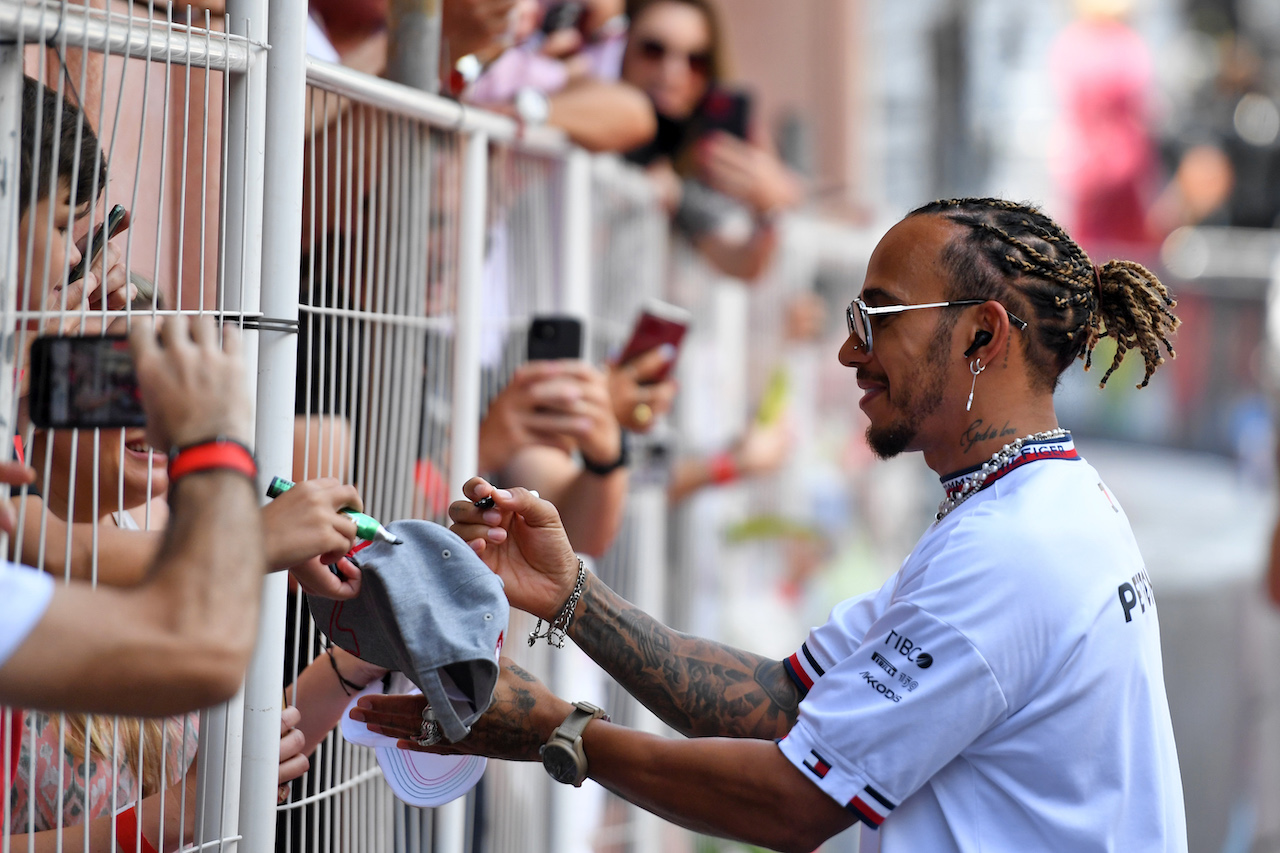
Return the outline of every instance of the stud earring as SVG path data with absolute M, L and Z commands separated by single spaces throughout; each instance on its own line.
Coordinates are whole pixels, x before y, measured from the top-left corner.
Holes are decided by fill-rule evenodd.
M 980 356 L 970 363 L 969 367 L 973 378 L 970 392 L 966 406 L 966 412 L 971 411 L 976 385 L 976 379 L 978 375 L 986 369 L 986 366 L 981 364 Z

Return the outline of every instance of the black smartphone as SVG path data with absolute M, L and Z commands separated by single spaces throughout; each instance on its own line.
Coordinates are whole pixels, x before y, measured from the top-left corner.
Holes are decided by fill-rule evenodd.
M 104 428 L 144 426 L 146 420 L 127 336 L 90 337 L 40 336 L 33 341 L 31 353 L 31 373 L 29 411 L 32 422 L 39 428 Z
M 714 89 L 706 96 L 699 114 L 700 129 L 705 133 L 721 131 L 746 141 L 749 132 L 751 107 L 751 97 L 747 92 L 725 89 Z
M 73 282 L 83 278 L 92 265 L 98 258 L 108 241 L 118 234 L 121 229 L 127 209 L 122 205 L 117 204 L 109 212 L 104 222 L 100 222 L 94 233 L 86 252 L 78 263 L 71 268 L 68 275 L 68 282 Z
M 577 359 L 582 357 L 582 323 L 578 318 L 565 316 L 539 316 L 532 319 L 529 329 L 527 349 L 528 360 L 569 359 Z

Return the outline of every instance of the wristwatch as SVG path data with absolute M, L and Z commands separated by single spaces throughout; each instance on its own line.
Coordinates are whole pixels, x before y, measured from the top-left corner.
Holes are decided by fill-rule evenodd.
M 588 702 L 580 701 L 566 719 L 553 733 L 547 743 L 539 749 L 544 767 L 552 778 L 561 783 L 580 787 L 587 775 L 587 761 L 582 744 L 582 734 L 587 724 L 594 719 L 610 719 L 603 709 Z
M 589 472 L 598 476 L 608 476 L 616 470 L 629 464 L 630 459 L 629 446 L 626 430 L 621 430 L 620 435 L 619 455 L 614 459 L 604 463 L 596 462 L 588 458 L 585 454 L 581 454 L 582 467 Z

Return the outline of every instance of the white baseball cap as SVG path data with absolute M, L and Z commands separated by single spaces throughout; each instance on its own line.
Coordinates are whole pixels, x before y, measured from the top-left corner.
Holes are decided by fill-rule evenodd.
M 386 781 L 398 798 L 409 805 L 434 808 L 464 795 L 476 785 L 487 767 L 487 759 L 481 756 L 469 755 L 441 755 L 397 748 L 396 739 L 370 731 L 364 723 L 351 719 L 349 715 L 360 696 L 381 693 L 381 681 L 377 681 L 353 697 L 341 720 L 341 734 L 350 743 L 373 748 Z M 405 678 L 398 673 L 393 677 L 404 686 L 397 690 L 393 680 L 393 692 L 405 692 L 411 695 L 420 695 L 422 691 L 412 687 Z M 459 702 L 466 699 L 454 687 L 449 692 L 457 692 Z

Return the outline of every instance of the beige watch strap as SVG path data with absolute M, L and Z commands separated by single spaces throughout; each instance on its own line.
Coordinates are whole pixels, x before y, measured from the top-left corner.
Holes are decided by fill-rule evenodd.
M 560 737 L 572 744 L 580 738 L 588 723 L 594 719 L 609 718 L 604 709 L 587 702 L 581 701 L 574 704 L 575 708 L 553 734 L 553 738 Z

